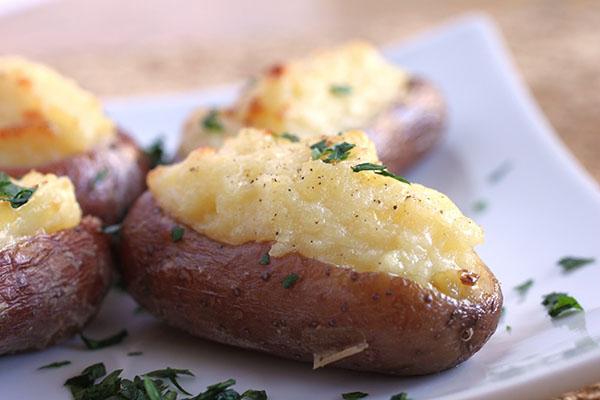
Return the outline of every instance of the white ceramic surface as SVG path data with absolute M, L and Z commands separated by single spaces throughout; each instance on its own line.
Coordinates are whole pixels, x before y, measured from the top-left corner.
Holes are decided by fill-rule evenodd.
M 439 84 L 449 102 L 450 126 L 445 142 L 407 176 L 446 193 L 468 214 L 472 215 L 486 230 L 486 242 L 478 251 L 502 282 L 507 315 L 487 345 L 471 359 L 455 369 L 433 376 L 406 379 L 330 369 L 311 371 L 311 366 L 198 340 L 164 326 L 146 314 L 134 314 L 135 303 L 126 295 L 113 290 L 96 320 L 85 332 L 93 337 L 107 335 L 126 327 L 131 335 L 120 345 L 97 351 L 86 351 L 78 338 L 45 351 L 0 358 L 0 399 L 66 399 L 70 397 L 61 383 L 93 362 L 103 361 L 109 369 L 124 368 L 126 376 L 168 366 L 192 369 L 198 377 L 180 381 L 194 392 L 216 381 L 233 377 L 238 380 L 237 388 L 266 389 L 272 399 L 340 399 L 340 393 L 359 390 L 370 393 L 369 399 L 388 399 L 393 394 L 404 390 L 414 399 L 542 399 L 600 379 L 600 262 L 569 274 L 563 274 L 555 262 L 564 255 L 600 257 L 600 192 L 595 182 L 582 170 L 559 141 L 522 84 L 493 26 L 484 17 L 472 16 L 457 21 L 400 46 L 386 49 L 388 57 Z M 199 104 L 219 104 L 231 101 L 236 89 L 229 87 L 190 94 L 110 101 L 108 105 L 109 113 L 147 145 L 158 134 L 166 134 L 169 148 L 174 149 L 180 124 L 189 111 Z M 553 291 L 567 291 L 578 299 L 587 312 L 552 322 L 540 304 L 541 295 Z M 536 282 L 525 299 L 520 299 L 513 287 L 531 277 Z M 72 365 L 54 370 L 36 371 L 38 366 L 64 359 L 72 361 Z M 503 180 L 490 184 L 488 175 L 502 165 L 510 167 Z M 487 200 L 488 208 L 476 214 L 472 206 L 476 200 Z M 127 357 L 127 352 L 140 350 L 143 356 Z

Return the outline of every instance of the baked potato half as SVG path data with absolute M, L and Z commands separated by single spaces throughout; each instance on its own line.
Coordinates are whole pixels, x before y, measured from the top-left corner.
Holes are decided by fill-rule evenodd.
M 114 123 L 104 114 L 100 102 L 91 94 L 85 91 L 74 82 L 60 75 L 47 67 L 14 57 L 1 57 L 0 62 L 0 169 L 12 177 L 21 177 L 32 169 L 61 176 L 68 176 L 75 186 L 77 198 L 85 214 L 98 216 L 104 223 L 111 224 L 118 222 L 124 215 L 128 207 L 145 189 L 145 175 L 149 168 L 149 160 L 129 136 L 115 127 Z
M 198 149 L 177 165 L 159 167 L 148 175 L 149 191 L 139 198 L 122 224 L 122 271 L 128 290 L 143 307 L 167 323 L 202 338 L 298 360 L 312 361 L 315 368 L 327 365 L 399 375 L 429 374 L 455 366 L 479 350 L 496 329 L 503 300 L 498 282 L 472 248 L 482 241 L 482 230 L 460 212 L 447 197 L 429 188 L 406 182 L 378 163 L 375 147 L 363 132 L 348 132 L 338 136 L 293 141 L 261 131 L 247 129 L 218 150 Z
M 68 178 L 30 172 L 19 181 L 9 180 L 5 174 L 0 174 L 0 355 L 43 348 L 68 338 L 80 330 L 96 313 L 110 285 L 112 262 L 108 237 L 102 233 L 100 221 L 94 217 L 81 217 L 81 211 L 76 201 L 73 187 Z
M 375 143 L 381 161 L 393 171 L 403 171 L 433 148 L 442 135 L 446 117 L 445 105 L 441 93 L 427 80 L 411 75 L 386 61 L 375 48 L 366 43 L 354 42 L 340 48 L 315 54 L 305 59 L 273 66 L 256 79 L 252 80 L 242 91 L 236 103 L 229 109 L 200 109 L 195 111 L 184 124 L 178 156 L 182 159 L 197 147 L 220 147 L 225 139 L 234 135 L 244 126 L 265 129 L 277 134 L 293 135 L 300 138 L 320 134 L 332 135 L 352 129 L 363 129 Z

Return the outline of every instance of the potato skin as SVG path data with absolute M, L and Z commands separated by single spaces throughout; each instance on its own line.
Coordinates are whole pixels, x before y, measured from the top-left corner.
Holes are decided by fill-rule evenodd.
M 108 144 L 95 148 L 88 152 L 69 157 L 63 160 L 40 167 L 34 169 L 43 173 L 52 173 L 59 176 L 68 176 L 75 186 L 76 196 L 84 215 L 93 215 L 101 218 L 104 223 L 108 225 L 119 222 L 124 216 L 128 208 L 145 189 L 145 177 L 149 169 L 149 160 L 130 137 L 123 132 L 119 132 L 115 139 Z M 10 176 L 19 177 L 29 172 L 31 168 L 4 168 L 0 168 Z
M 0 250 L 0 355 L 43 348 L 68 338 L 80 330 L 97 312 L 102 300 L 109 289 L 112 275 L 112 259 L 109 246 L 109 238 L 101 232 L 101 225 L 99 219 L 87 216 L 83 218 L 77 227 L 51 234 L 38 234 Z
M 408 280 L 383 273 L 360 273 L 291 254 L 278 258 L 271 258 L 270 265 L 260 265 L 259 260 L 270 248 L 270 243 L 249 243 L 238 246 L 226 245 L 213 240 L 176 221 L 160 209 L 148 191 L 133 206 L 122 227 L 122 272 L 129 291 L 143 307 L 169 324 L 197 336 L 223 343 L 303 361 L 313 361 L 313 354 L 341 350 L 366 341 L 369 346 L 366 350 L 332 364 L 339 367 L 398 375 L 417 375 L 437 372 L 459 364 L 478 351 L 495 330 L 500 316 L 502 296 L 497 280 L 490 274 L 495 290 L 479 304 L 453 299 L 435 291 L 427 290 Z M 292 288 L 285 289 L 281 280 L 294 272 L 301 277 Z M 170 232 L 175 225 L 186 228 L 182 240 L 173 243 Z
M 446 117 L 446 107 L 441 93 L 429 82 L 420 78 L 412 77 L 408 83 L 408 89 L 405 95 L 401 96 L 387 109 L 383 111 L 364 129 L 376 146 L 379 158 L 391 171 L 398 173 L 403 172 L 430 151 L 441 138 L 445 127 Z

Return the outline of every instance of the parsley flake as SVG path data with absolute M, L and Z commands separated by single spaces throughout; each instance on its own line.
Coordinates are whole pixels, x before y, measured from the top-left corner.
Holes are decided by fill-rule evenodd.
M 71 361 L 65 360 L 63 361 L 54 362 L 40 367 L 39 366 L 38 370 L 49 369 L 53 369 L 62 367 L 71 364 Z
M 147 148 L 144 151 L 148 158 L 150 163 L 150 169 L 155 167 L 166 163 L 165 157 L 164 144 L 163 138 L 159 137 Z
M 11 208 L 16 209 L 22 206 L 27 203 L 36 190 L 38 188 L 28 188 L 19 186 L 13 183 L 7 174 L 0 172 L 0 201 L 10 202 Z
M 330 85 L 330 93 L 336 96 L 346 96 L 352 94 L 353 89 L 352 87 L 348 85 L 337 84 L 334 84 Z
M 340 161 L 346 160 L 348 158 L 350 150 L 356 146 L 350 143 L 344 142 L 337 143 L 331 146 L 327 146 L 326 140 L 322 140 L 310 146 L 312 159 L 315 160 L 322 159 L 320 160 L 326 163 L 334 163 Z
M 473 211 L 477 213 L 480 213 L 486 210 L 488 206 L 488 205 L 487 201 L 480 199 L 476 201 L 475 201 L 472 206 Z
M 262 255 L 259 261 L 259 264 L 264 265 L 269 265 L 270 263 L 270 256 L 268 252 Z
M 124 329 L 116 334 L 106 338 L 97 340 L 93 339 L 87 337 L 80 333 L 80 337 L 84 343 L 88 350 L 96 350 L 118 344 L 123 341 L 128 334 L 127 330 Z
M 176 226 L 171 229 L 171 238 L 173 242 L 179 242 L 183 238 L 185 231 L 186 230 L 182 227 L 180 226 Z
M 554 292 L 544 296 L 541 304 L 545 306 L 547 310 L 549 315 L 553 318 L 557 318 L 572 312 L 583 311 L 582 307 L 575 298 L 565 293 Z
M 104 181 L 108 176 L 110 172 L 108 168 L 103 168 L 102 170 L 98 171 L 94 177 L 90 182 L 90 188 L 94 188 L 100 183 Z
M 400 392 L 402 393 L 399 393 L 390 397 L 390 400 L 411 400 L 408 398 L 408 394 L 404 392 Z
M 300 141 L 300 139 L 297 135 L 289 133 L 290 132 L 284 132 L 278 136 L 281 138 L 286 139 L 290 141 L 295 143 Z
M 139 356 L 143 355 L 143 352 L 139 351 L 135 351 L 131 352 L 129 352 L 128 351 L 127 356 Z
M 525 296 L 534 283 L 534 279 L 528 279 L 528 280 L 519 285 L 513 288 L 522 296 Z
M 563 257 L 558 261 L 558 265 L 562 267 L 564 272 L 567 272 L 575 270 L 584 266 L 596 262 L 595 258 L 589 258 L 567 257 Z
M 214 133 L 219 133 L 224 131 L 224 127 L 222 123 L 219 118 L 219 112 L 213 108 L 202 121 L 202 126 L 207 130 Z
M 145 376 L 150 377 L 169 379 L 172 384 L 183 393 L 188 395 L 192 395 L 181 387 L 177 380 L 178 375 L 184 375 L 193 376 L 195 375 L 187 369 L 175 369 L 168 367 L 165 369 L 157 370 L 146 373 Z
M 410 182 L 403 177 L 394 174 L 388 171 L 387 167 L 383 165 L 376 164 L 370 163 L 362 163 L 351 167 L 354 172 L 372 171 L 376 174 L 381 175 L 386 177 L 390 177 L 399 181 L 410 185 Z
M 295 273 L 291 273 L 284 278 L 282 282 L 282 286 L 286 289 L 292 288 L 300 278 L 300 276 L 299 275 Z

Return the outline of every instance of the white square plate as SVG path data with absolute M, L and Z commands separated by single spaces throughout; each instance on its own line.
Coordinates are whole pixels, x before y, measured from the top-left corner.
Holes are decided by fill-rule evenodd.
M 447 193 L 466 213 L 472 215 L 486 230 L 486 242 L 478 251 L 502 282 L 507 313 L 497 332 L 478 354 L 458 367 L 437 375 L 406 379 L 332 369 L 312 371 L 311 366 L 195 339 L 162 325 L 147 314 L 134 314 L 135 304 L 128 296 L 113 289 L 98 317 L 86 331 L 92 337 L 112 334 L 126 326 L 130 336 L 121 344 L 97 351 L 86 351 L 78 338 L 45 351 L 0 358 L 0 398 L 69 399 L 63 381 L 93 363 L 103 361 L 109 370 L 124 368 L 124 377 L 167 366 L 192 369 L 198 377 L 180 380 L 189 390 L 198 392 L 207 385 L 234 376 L 238 388 L 266 389 L 272 399 L 341 399 L 340 393 L 359 390 L 370 393 L 369 399 L 388 399 L 393 394 L 404 391 L 414 399 L 470 399 L 545 398 L 600 379 L 600 261 L 567 275 L 555 264 L 560 257 L 570 255 L 600 258 L 600 192 L 595 182 L 582 170 L 561 144 L 520 81 L 492 24 L 483 17 L 467 17 L 401 46 L 385 49 L 390 59 L 434 81 L 442 88 L 449 105 L 450 126 L 446 139 L 434 153 L 408 174 L 409 178 Z M 195 106 L 228 103 L 235 94 L 235 86 L 191 94 L 109 101 L 108 112 L 145 145 L 159 134 L 167 134 L 168 148 L 174 149 L 182 120 Z M 540 304 L 542 294 L 564 290 L 577 298 L 586 312 L 552 321 Z M 532 277 L 536 282 L 524 300 L 519 297 L 513 287 Z M 71 360 L 73 364 L 59 369 L 37 371 L 37 367 L 57 360 Z M 507 173 L 499 182 L 491 183 L 488 175 L 500 167 Z M 483 199 L 489 204 L 483 212 L 473 213 L 472 204 Z M 144 351 L 142 356 L 127 357 L 129 351 Z

